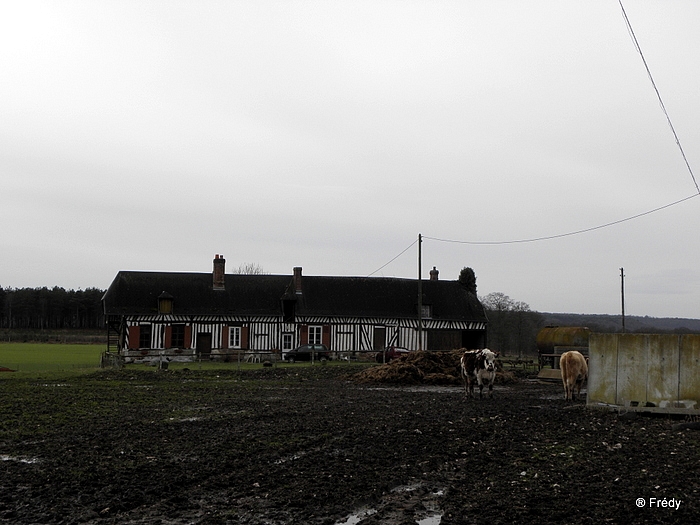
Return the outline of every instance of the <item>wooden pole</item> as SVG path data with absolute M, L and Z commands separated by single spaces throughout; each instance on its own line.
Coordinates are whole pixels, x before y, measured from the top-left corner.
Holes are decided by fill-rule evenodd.
M 421 246 L 422 242 L 422 235 L 418 233 L 418 347 L 419 351 L 423 351 L 422 342 L 423 323 L 422 314 L 422 273 L 421 269 L 422 263 L 422 250 Z
M 621 297 L 622 319 L 622 332 L 624 333 L 626 332 L 625 321 L 625 306 L 624 283 L 624 270 L 621 266 L 620 270 L 621 282 Z

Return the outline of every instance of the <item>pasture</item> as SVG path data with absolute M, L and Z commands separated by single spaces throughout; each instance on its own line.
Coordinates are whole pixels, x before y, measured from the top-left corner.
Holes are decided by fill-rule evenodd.
M 81 374 L 99 370 L 100 356 L 106 348 L 106 344 L 70 344 L 36 343 L 0 343 L 0 366 L 16 371 L 12 376 L 30 377 L 40 374 L 52 373 L 65 374 Z M 175 371 L 187 369 L 198 370 L 235 370 L 240 371 L 257 369 L 261 367 L 261 363 L 202 361 L 195 362 L 169 362 L 170 369 Z M 276 367 L 292 367 L 297 368 L 312 365 L 309 363 L 297 363 L 292 365 L 285 363 L 275 363 Z M 135 370 L 150 369 L 148 364 L 129 364 L 126 369 Z M 326 366 L 349 366 L 346 361 L 331 361 Z M 321 366 L 319 362 L 314 366 Z
M 53 344 L 31 343 L 0 343 L 0 366 L 15 370 L 22 375 L 30 375 L 38 372 L 57 371 L 85 372 L 94 370 L 99 367 L 100 355 L 105 349 L 105 344 Z
M 286 366 L 238 370 L 234 367 L 198 370 L 193 367 L 159 372 L 143 366 L 76 374 L 55 372 L 50 378 L 0 374 L 0 523 L 63 523 L 274 524 L 351 525 L 563 523 L 692 523 L 700 513 L 699 494 L 700 443 L 697 430 L 676 431 L 670 418 L 622 418 L 612 412 L 585 409 L 582 403 L 564 402 L 561 383 L 543 384 L 524 380 L 494 387 L 494 399 L 466 400 L 461 386 L 391 385 L 355 381 L 355 375 L 366 368 L 345 362 L 342 366 Z M 677 508 L 668 507 L 669 500 L 682 502 Z

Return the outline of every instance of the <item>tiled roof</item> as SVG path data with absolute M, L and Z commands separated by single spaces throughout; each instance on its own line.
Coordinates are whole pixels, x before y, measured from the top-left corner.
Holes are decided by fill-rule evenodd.
M 225 290 L 213 290 L 211 273 L 187 273 L 122 271 L 118 273 L 104 296 L 105 314 L 110 315 L 152 315 L 157 313 L 159 296 L 165 292 L 173 297 L 173 313 L 180 315 L 245 315 L 278 316 L 282 314 L 282 300 L 294 300 L 296 316 L 378 317 L 383 318 L 417 318 L 418 282 L 413 279 L 358 277 L 332 277 L 302 276 L 302 294 L 295 294 L 292 275 L 247 275 L 225 274 Z M 486 321 L 484 309 L 474 294 L 470 294 L 456 281 L 422 281 L 423 303 L 431 306 L 433 319 L 469 321 Z

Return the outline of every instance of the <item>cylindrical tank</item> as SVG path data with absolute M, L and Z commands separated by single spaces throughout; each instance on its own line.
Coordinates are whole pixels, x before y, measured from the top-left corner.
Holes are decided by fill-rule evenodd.
M 554 353 L 554 347 L 564 347 L 568 346 L 577 347 L 587 347 L 591 330 L 586 327 L 570 327 L 548 326 L 539 331 L 536 340 L 537 349 L 540 354 L 550 354 Z

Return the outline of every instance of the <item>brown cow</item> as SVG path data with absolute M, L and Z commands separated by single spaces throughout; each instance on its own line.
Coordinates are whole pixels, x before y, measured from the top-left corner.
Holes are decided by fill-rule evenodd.
M 586 381 L 588 373 L 588 368 L 586 360 L 580 352 L 571 350 L 562 354 L 560 358 L 560 364 L 561 374 L 566 400 L 575 400 L 576 396 L 573 389 L 577 389 L 579 396 L 584 381 Z
M 496 374 L 496 366 L 495 361 L 499 354 L 483 348 L 482 350 L 476 350 L 466 351 L 461 358 L 460 363 L 461 373 L 464 383 L 466 396 L 469 398 L 474 398 L 474 383 L 478 382 L 480 391 L 480 398 L 483 398 L 483 389 L 486 384 L 489 388 L 489 397 L 493 398 L 493 386 Z

